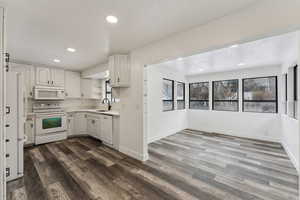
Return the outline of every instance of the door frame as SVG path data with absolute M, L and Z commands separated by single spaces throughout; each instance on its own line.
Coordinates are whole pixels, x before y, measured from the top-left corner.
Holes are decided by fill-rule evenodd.
M 5 167 L 5 156 L 4 158 L 5 152 L 5 102 L 6 83 L 5 74 L 6 74 L 5 67 L 5 46 L 6 46 L 4 38 L 5 38 L 5 8 L 1 3 L 0 6 L 0 85 L 1 89 L 0 96 L 0 199 L 6 200 L 6 188 Z

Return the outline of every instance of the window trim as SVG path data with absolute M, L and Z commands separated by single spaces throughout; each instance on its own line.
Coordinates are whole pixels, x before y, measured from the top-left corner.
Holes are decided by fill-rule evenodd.
M 295 103 L 298 99 L 297 97 L 298 93 L 297 88 L 298 90 L 297 82 L 298 82 L 297 78 L 298 80 L 298 75 L 297 73 L 298 69 L 298 65 L 295 65 L 293 68 L 293 74 L 294 78 L 293 76 L 294 91 L 294 99 Z
M 222 80 L 212 81 L 212 111 L 234 112 L 238 112 L 240 111 L 239 100 L 240 99 L 239 96 L 239 87 L 240 89 L 239 83 L 239 79 L 230 79 L 226 80 Z M 214 84 L 217 82 L 221 82 L 223 81 L 237 81 L 237 100 L 215 100 L 214 97 L 215 97 L 214 90 Z M 236 102 L 237 104 L 237 110 L 231 111 L 233 110 L 216 110 L 215 107 L 215 102 Z
M 111 95 L 111 99 L 109 99 L 110 101 L 111 103 L 113 98 L 112 95 L 112 89 L 111 87 L 111 91 L 107 91 L 108 84 L 110 84 L 110 80 L 106 80 L 105 83 L 105 98 L 109 98 L 107 96 L 109 93 Z
M 173 111 L 175 110 L 174 101 L 174 87 L 175 83 L 174 85 L 174 80 L 169 79 L 165 78 L 162 79 L 165 80 L 173 82 L 172 83 L 172 100 L 162 100 L 162 102 L 172 102 L 172 109 L 168 110 L 164 110 L 164 106 L 162 110 L 164 111 L 162 112 L 166 112 Z
M 185 89 L 186 90 L 185 86 L 186 88 L 186 83 L 184 82 L 176 81 L 177 85 L 176 84 L 176 88 L 178 91 L 177 87 L 178 89 L 178 83 L 183 84 L 183 100 L 178 100 L 178 98 L 177 100 L 178 96 L 177 94 L 176 100 L 177 106 L 177 110 L 185 110 L 186 108 L 186 104 L 185 106 L 186 100 L 186 96 L 185 98 L 186 93 Z M 182 109 L 178 109 L 178 101 L 183 101 L 184 103 L 184 108 Z
M 209 96 L 209 90 L 208 93 L 208 99 L 206 100 L 191 100 L 191 94 L 190 96 L 191 92 L 191 85 L 194 84 L 204 83 L 208 83 L 208 90 L 209 88 L 209 81 L 205 81 L 201 82 L 197 82 L 189 83 L 189 109 L 194 110 L 205 110 L 207 109 L 199 109 L 191 108 L 191 102 L 208 102 L 208 108 L 207 110 L 210 110 L 209 103 L 210 103 Z
M 264 77 L 259 77 L 243 78 L 242 81 L 242 112 L 254 113 L 271 114 L 277 114 L 278 112 L 278 77 L 276 76 L 262 76 Z M 276 100 L 245 100 L 244 95 L 244 81 L 248 79 L 260 79 L 263 78 L 275 78 L 275 86 L 276 92 L 275 90 Z M 264 112 L 246 111 L 244 109 L 244 104 L 245 102 L 249 102 L 266 103 L 276 103 L 276 111 L 274 112 Z

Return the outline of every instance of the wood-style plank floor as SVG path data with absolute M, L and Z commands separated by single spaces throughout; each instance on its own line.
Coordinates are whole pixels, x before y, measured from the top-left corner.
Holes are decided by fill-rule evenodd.
M 130 158 L 103 145 L 99 141 L 89 138 L 74 138 L 59 142 L 36 146 L 25 150 L 25 173 L 23 178 L 8 183 L 7 193 L 9 200 L 115 200 L 161 200 L 195 200 L 296 200 L 298 193 L 298 179 L 297 172 L 280 144 L 239 138 L 190 130 L 185 130 L 176 134 L 150 144 L 149 149 L 150 158 L 147 162 L 143 163 Z

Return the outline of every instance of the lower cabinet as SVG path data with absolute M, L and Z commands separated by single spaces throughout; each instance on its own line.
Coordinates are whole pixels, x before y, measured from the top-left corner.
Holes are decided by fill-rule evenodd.
M 33 144 L 34 142 L 34 120 L 32 119 L 28 119 L 27 121 L 26 119 L 25 126 L 25 134 L 27 138 L 26 143 L 25 141 L 25 145 L 28 144 Z
M 80 113 L 75 113 L 74 116 L 74 134 L 77 135 L 86 134 L 87 132 L 87 115 L 86 113 L 78 112 Z
M 87 134 L 102 141 L 106 144 L 113 146 L 113 117 L 108 115 L 78 112 L 78 113 L 73 114 L 73 118 L 68 116 L 68 133 L 73 133 L 67 135 L 74 135 Z
M 111 145 L 113 144 L 113 132 L 112 128 L 113 128 L 112 120 L 112 116 L 105 115 L 101 115 L 101 139 L 103 142 L 108 144 Z

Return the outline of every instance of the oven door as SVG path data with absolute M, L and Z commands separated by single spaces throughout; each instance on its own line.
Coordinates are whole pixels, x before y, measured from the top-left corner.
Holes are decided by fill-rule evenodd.
M 39 135 L 51 133 L 58 132 L 66 131 L 66 114 L 64 113 L 54 113 L 50 114 L 38 114 L 36 117 L 36 134 Z

